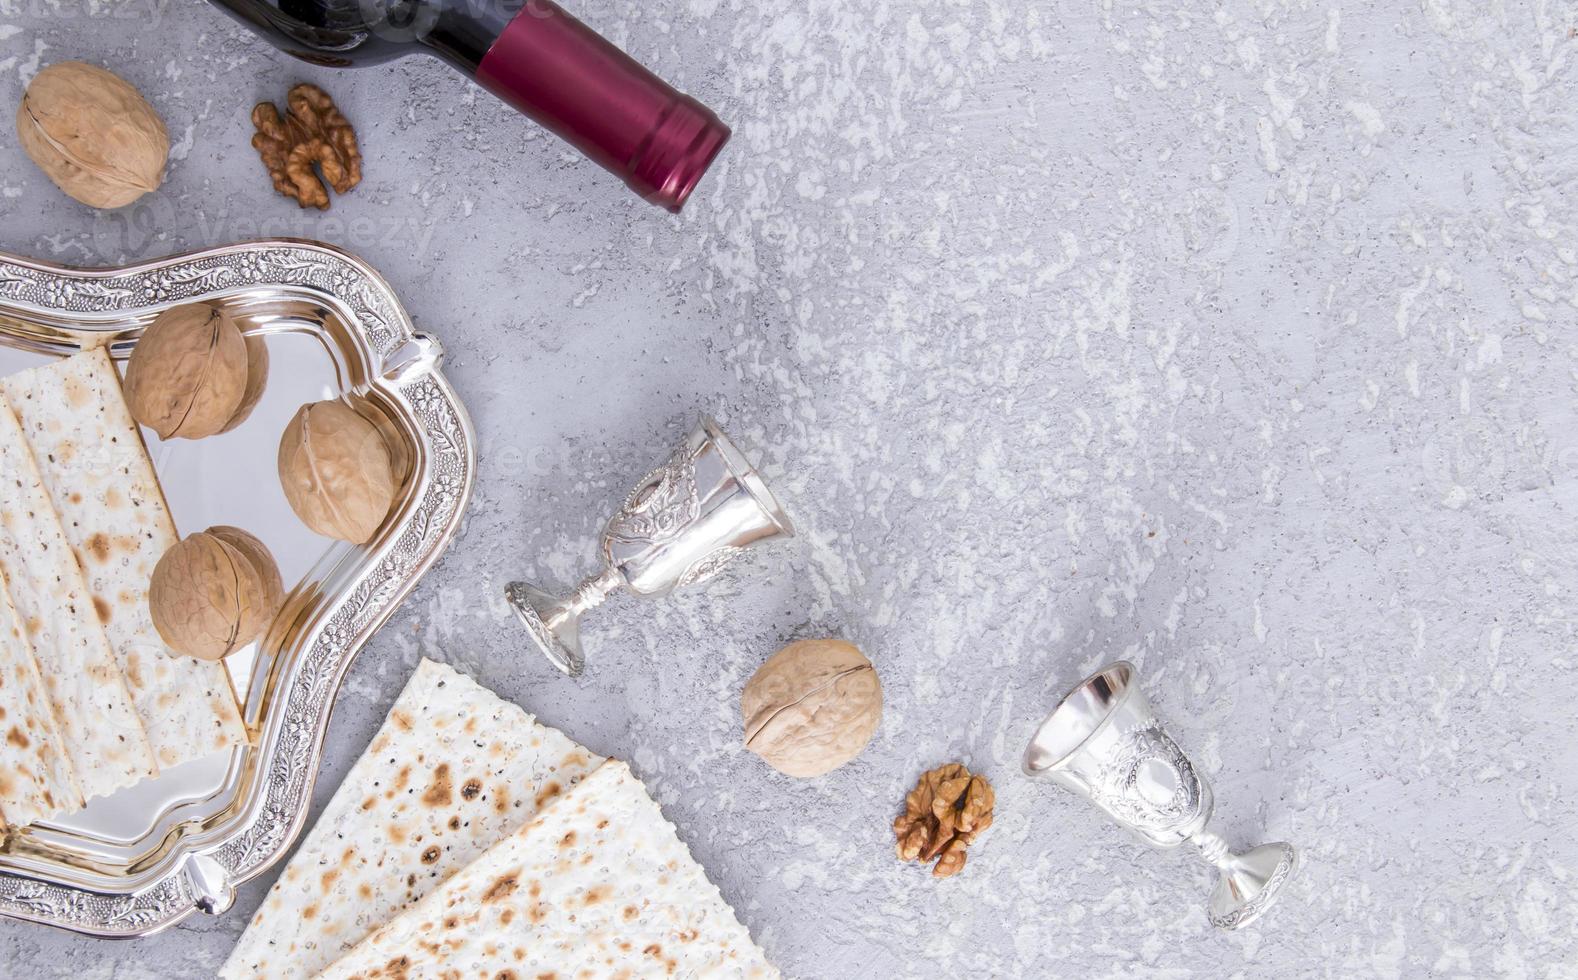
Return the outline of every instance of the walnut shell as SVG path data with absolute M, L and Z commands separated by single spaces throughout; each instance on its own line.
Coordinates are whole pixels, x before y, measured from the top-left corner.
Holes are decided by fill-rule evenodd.
M 248 359 L 246 381 L 241 400 L 236 410 L 220 432 L 230 432 L 244 423 L 258 404 L 266 387 L 270 363 L 267 345 L 262 335 L 244 336 Z
M 285 496 L 300 519 L 318 533 L 356 543 L 365 543 L 374 535 L 394 501 L 396 488 L 389 451 L 376 426 L 341 401 L 330 400 L 304 405 L 287 426 L 279 446 L 278 467 Z
M 204 438 L 221 432 L 236 414 L 248 389 L 248 353 L 246 341 L 226 311 L 196 302 L 168 309 L 146 328 L 128 360 L 124 389 L 129 409 L 138 422 L 155 430 L 161 438 Z
M 80 202 L 99 208 L 119 208 L 158 188 L 170 148 L 166 126 L 152 107 L 132 85 L 105 69 L 78 61 L 56 63 L 39 72 L 29 85 L 17 110 L 16 123 L 21 145 L 31 159 L 63 191 Z
M 265 587 L 251 561 L 230 544 L 209 532 L 200 532 L 183 539 L 168 550 L 155 567 L 149 591 L 150 609 L 154 625 L 167 644 L 175 651 L 203 660 L 217 660 L 255 640 L 265 626 L 263 599 Z
M 747 684 L 741 697 L 746 747 L 783 773 L 801 778 L 819 776 L 853 759 L 862 751 L 878 727 L 882 710 L 882 688 L 873 666 L 855 646 L 837 639 L 803 640 L 784 647 L 765 662 Z
M 258 607 L 263 626 L 260 632 L 266 631 L 282 607 L 284 598 L 283 581 L 276 562 L 266 545 L 259 539 L 245 530 L 233 526 L 222 525 L 211 527 L 205 532 L 229 545 L 243 557 L 257 574 L 261 588 Z

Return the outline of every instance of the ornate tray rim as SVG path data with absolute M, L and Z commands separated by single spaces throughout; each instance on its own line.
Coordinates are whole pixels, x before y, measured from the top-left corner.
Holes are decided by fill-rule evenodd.
M 165 929 L 199 910 L 216 914 L 228 909 L 237 885 L 261 874 L 280 859 L 302 830 L 311 801 L 335 695 L 351 661 L 443 552 L 458 529 L 476 478 L 475 434 L 465 408 L 439 369 L 441 347 L 417 331 L 386 280 L 357 256 L 325 243 L 284 238 L 244 242 L 104 269 L 84 269 L 0 253 L 0 313 L 15 311 L 77 321 L 76 330 L 95 332 L 95 321 L 123 321 L 169 304 L 252 287 L 288 287 L 326 293 L 356 315 L 348 325 L 384 364 L 367 386 L 408 409 L 428 452 L 415 474 L 403 517 L 359 564 L 336 600 L 323 606 L 278 660 L 290 669 L 277 679 L 272 710 L 258 722 L 256 749 L 262 771 L 251 796 L 240 801 L 240 814 L 216 835 L 209 831 L 175 843 L 152 877 L 139 877 L 133 886 L 97 888 L 0 867 L 0 917 L 40 923 L 99 937 L 136 939 Z

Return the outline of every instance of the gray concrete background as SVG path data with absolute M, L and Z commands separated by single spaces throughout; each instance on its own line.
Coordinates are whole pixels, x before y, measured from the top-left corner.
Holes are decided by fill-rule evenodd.
M 450 661 L 595 749 L 629 758 L 770 956 L 796 977 L 1569 977 L 1578 975 L 1578 737 L 1574 626 L 1577 614 L 1578 10 L 1570 3 L 1477 0 L 1037 3 L 808 0 L 577 0 L 583 17 L 733 122 L 736 138 L 682 218 L 658 212 L 435 62 L 335 73 L 286 61 L 195 0 L 0 0 L 0 100 L 11 105 L 38 66 L 69 57 L 103 62 L 141 87 L 168 121 L 176 147 L 165 188 L 129 211 L 98 215 L 59 195 L 7 137 L 0 139 L 0 249 L 80 264 L 103 264 L 270 234 L 322 238 L 361 253 L 395 284 L 418 325 L 440 336 L 479 431 L 481 477 L 466 526 L 447 557 L 360 657 L 338 702 L 315 812 L 362 749 L 420 654 Z M 762 459 L 804 533 L 702 593 L 609 605 L 589 624 L 590 674 L 569 682 L 529 655 L 498 594 L 520 572 L 561 584 L 589 568 L 599 521 L 702 408 Z M 1071 796 L 1020 779 L 1016 759 L 1033 722 L 1073 679 L 1120 654 L 1140 663 L 1153 701 L 1217 788 L 1220 830 L 1236 845 L 1283 837 L 1303 845 L 1307 868 L 1265 924 L 1224 936 L 1205 923 L 1209 873 L 1188 854 L 1149 852 Z M 738 690 L 759 662 L 786 640 L 832 633 L 859 642 L 882 672 L 888 704 L 880 734 L 859 761 L 815 782 L 770 773 L 739 745 Z M 303 79 L 325 85 L 361 132 L 367 181 L 322 217 L 274 196 L 248 143 L 247 108 Z M 112 945 L 18 924 L 0 924 L 0 973 L 10 977 L 200 977 L 218 968 L 273 875 L 244 889 L 233 912 L 136 943 Z M 951 759 L 984 769 L 998 786 L 998 820 L 958 879 L 940 883 L 893 859 L 889 820 L 918 772 Z

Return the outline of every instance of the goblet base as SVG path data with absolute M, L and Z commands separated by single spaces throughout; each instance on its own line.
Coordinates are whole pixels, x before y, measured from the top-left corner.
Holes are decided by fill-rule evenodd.
M 584 670 L 585 660 L 578 634 L 578 616 L 568 608 L 565 599 L 519 581 L 509 583 L 505 590 L 506 599 L 541 653 L 567 676 L 579 676 Z
M 1222 873 L 1213 891 L 1210 903 L 1210 919 L 1213 924 L 1224 929 L 1239 929 L 1256 920 L 1276 901 L 1284 885 L 1292 878 L 1298 863 L 1298 851 L 1288 842 L 1275 842 L 1262 845 L 1242 854 L 1231 856 L 1220 865 Z

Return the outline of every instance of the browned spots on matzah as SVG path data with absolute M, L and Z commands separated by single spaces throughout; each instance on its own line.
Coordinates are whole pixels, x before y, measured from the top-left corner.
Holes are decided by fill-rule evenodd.
M 551 781 L 538 792 L 535 796 L 535 804 L 539 809 L 543 806 L 545 802 L 554 798 L 562 792 L 562 788 L 557 781 Z
M 606 885 L 597 885 L 591 887 L 587 890 L 583 900 L 584 904 L 588 906 L 601 902 L 609 896 L 611 889 Z
M 434 771 L 432 783 L 422 797 L 423 802 L 431 806 L 446 806 L 453 802 L 453 793 L 450 775 L 450 767 L 448 763 L 442 763 Z
M 396 710 L 390 715 L 390 719 L 393 724 L 401 730 L 407 732 L 412 731 L 414 727 L 413 722 L 409 714 L 401 710 Z
M 84 547 L 93 558 L 102 563 L 109 559 L 111 550 L 111 544 L 107 535 L 102 532 L 96 532 L 88 538 Z
M 512 922 L 516 911 L 511 907 L 505 906 L 500 913 L 500 924 L 507 926 Z
M 31 742 L 29 738 L 16 726 L 12 726 L 8 732 L 5 740 L 10 744 L 24 750 L 30 746 Z
M 566 849 L 574 846 L 577 839 L 576 831 L 572 830 L 565 833 L 560 840 L 558 845 L 560 849 Z
M 632 921 L 639 915 L 639 911 L 635 905 L 626 905 L 622 911 L 623 916 L 626 921 Z
M 510 800 L 507 788 L 502 784 L 495 787 L 494 794 L 494 807 L 495 811 L 502 814 L 506 812 L 508 808 Z
M 303 911 L 303 918 L 308 919 L 316 918 L 320 907 L 315 903 L 306 906 Z
M 505 969 L 497 972 L 494 977 L 494 980 L 517 980 L 517 975 L 513 970 Z
M 421 857 L 421 861 L 425 864 L 433 864 L 438 860 L 441 854 L 440 848 L 436 845 L 431 845 L 422 852 Z
M 502 900 L 517 890 L 519 883 L 519 869 L 499 877 L 493 882 L 482 896 L 482 903 L 489 904 Z
M 103 624 L 108 624 L 112 617 L 112 608 L 101 596 L 95 595 L 92 598 L 92 602 L 99 621 Z
M 461 789 L 461 795 L 463 799 L 469 801 L 475 799 L 481 792 L 482 788 L 482 784 L 480 780 L 475 778 L 469 778 L 463 785 Z
M 80 409 L 86 407 L 92 399 L 92 392 L 78 378 L 66 378 L 63 386 L 67 401 L 72 407 Z

